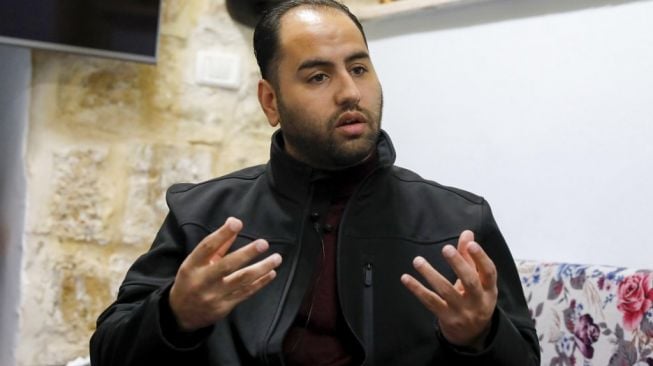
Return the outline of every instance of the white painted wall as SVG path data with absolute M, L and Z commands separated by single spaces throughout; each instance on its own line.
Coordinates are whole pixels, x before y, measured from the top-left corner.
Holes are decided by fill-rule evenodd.
M 25 182 L 24 161 L 25 141 L 28 122 L 28 110 L 30 94 L 31 72 L 31 58 L 29 49 L 0 45 L 0 247 L 0 366 L 11 366 L 16 364 L 15 353 L 19 311 L 20 279 L 25 210 Z
M 497 1 L 439 12 L 432 11 L 366 24 L 373 59 L 384 87 L 386 105 L 383 124 L 393 138 L 398 152 L 398 163 L 440 183 L 460 187 L 482 195 L 491 203 L 497 220 L 516 258 L 622 265 L 653 268 L 653 242 L 650 234 L 653 227 L 653 1 L 522 1 Z

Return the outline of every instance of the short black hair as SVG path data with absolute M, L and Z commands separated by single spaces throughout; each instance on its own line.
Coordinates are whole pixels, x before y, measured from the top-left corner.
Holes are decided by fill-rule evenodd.
M 279 58 L 279 39 L 280 19 L 290 10 L 300 6 L 323 7 L 331 8 L 342 12 L 348 16 L 354 23 L 360 31 L 367 47 L 367 40 L 362 25 L 356 16 L 352 14 L 348 7 L 341 3 L 334 0 L 289 0 L 281 2 L 264 12 L 261 18 L 255 27 L 253 39 L 254 53 L 258 63 L 262 78 L 276 84 L 276 64 Z

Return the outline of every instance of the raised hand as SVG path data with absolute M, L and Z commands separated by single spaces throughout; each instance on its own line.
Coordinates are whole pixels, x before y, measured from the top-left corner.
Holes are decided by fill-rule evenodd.
M 471 231 L 467 230 L 460 235 L 457 248 L 447 244 L 442 250 L 443 256 L 459 278 L 453 286 L 444 276 L 435 269 L 423 257 L 416 257 L 413 262 L 414 267 L 424 278 L 429 287 L 425 286 L 413 277 L 407 274 L 402 275 L 401 281 L 437 318 L 440 329 L 444 337 L 453 345 L 482 349 L 484 341 L 490 329 L 492 316 L 496 307 L 498 291 L 496 267 L 478 243 L 474 242 L 474 235 Z
M 269 248 L 269 244 L 264 239 L 258 239 L 231 253 L 226 254 L 242 227 L 241 220 L 229 217 L 222 227 L 205 237 L 181 264 L 170 292 L 169 300 L 170 306 L 180 329 L 184 331 L 193 331 L 210 325 L 227 316 L 235 306 L 257 292 L 276 277 L 276 269 L 281 263 L 282 259 L 279 254 L 273 254 L 258 262 L 248 265 L 251 261 Z

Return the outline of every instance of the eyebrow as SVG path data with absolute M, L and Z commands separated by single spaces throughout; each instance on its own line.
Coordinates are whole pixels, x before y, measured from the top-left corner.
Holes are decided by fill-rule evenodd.
M 306 69 L 317 67 L 325 67 L 332 66 L 335 64 L 329 60 L 319 59 L 313 59 L 307 60 L 301 63 L 297 71 L 300 71 Z M 363 59 L 369 59 L 370 57 L 367 51 L 359 51 L 349 56 L 345 59 L 345 63 L 349 63 L 356 60 Z

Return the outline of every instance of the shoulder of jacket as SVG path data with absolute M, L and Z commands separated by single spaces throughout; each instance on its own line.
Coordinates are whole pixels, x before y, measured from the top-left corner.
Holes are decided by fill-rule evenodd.
M 452 194 L 472 204 L 482 204 L 486 201 L 483 197 L 459 188 L 448 186 L 446 186 L 434 181 L 425 179 L 418 174 L 408 169 L 396 166 L 393 166 L 392 173 L 395 179 L 405 184 L 414 185 L 427 189 L 432 190 L 436 193 L 445 193 Z
M 246 168 L 218 177 L 198 183 L 177 183 L 170 186 L 167 191 L 167 200 L 176 199 L 186 196 L 193 196 L 196 194 L 202 195 L 207 193 L 218 192 L 223 189 L 230 189 L 241 185 L 246 187 L 248 182 L 252 183 L 265 174 L 267 165 L 263 164 Z

